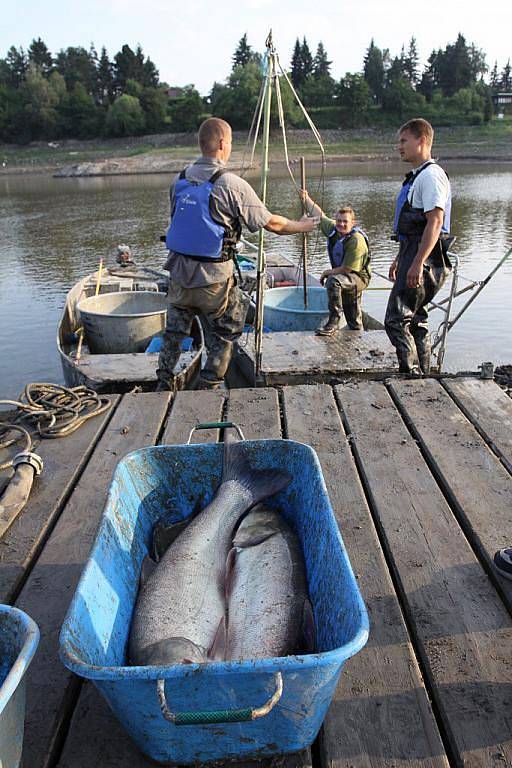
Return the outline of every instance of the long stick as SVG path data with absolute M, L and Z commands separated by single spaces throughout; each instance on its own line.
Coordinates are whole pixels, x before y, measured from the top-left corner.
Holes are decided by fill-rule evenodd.
M 95 291 L 95 295 L 96 297 L 99 293 L 103 268 L 103 258 L 100 258 L 96 287 Z
M 308 305 L 307 278 L 307 233 L 303 233 L 302 250 L 302 259 L 303 281 L 304 305 L 304 309 L 307 309 Z M 301 187 L 304 191 L 306 188 L 306 182 L 305 159 L 302 155 L 300 159 L 301 179 Z M 303 200 L 302 204 L 303 214 L 306 214 L 306 202 Z
M 264 230 L 261 229 L 259 233 L 258 263 L 257 270 L 255 328 L 255 379 L 259 379 L 261 372 L 262 354 L 263 318 L 265 278 Z M 271 98 L 272 92 L 272 81 L 275 73 L 272 41 L 270 32 L 267 42 L 268 54 L 268 67 L 266 75 L 266 87 L 264 105 L 263 146 L 261 189 L 261 201 L 266 204 L 267 183 L 270 121 Z

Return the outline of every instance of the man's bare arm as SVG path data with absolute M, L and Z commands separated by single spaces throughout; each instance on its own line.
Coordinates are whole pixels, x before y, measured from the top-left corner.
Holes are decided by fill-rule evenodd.
M 318 217 L 303 217 L 297 221 L 288 219 L 277 214 L 272 214 L 271 217 L 264 228 L 269 231 L 279 235 L 285 235 L 311 232 L 319 225 L 320 221 Z

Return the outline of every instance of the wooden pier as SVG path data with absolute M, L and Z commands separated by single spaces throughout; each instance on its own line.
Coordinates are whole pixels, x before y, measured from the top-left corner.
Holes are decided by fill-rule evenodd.
M 256 764 L 306 768 L 502 768 L 512 765 L 512 582 L 499 577 L 491 565 L 494 550 L 512 544 L 512 401 L 494 382 L 471 378 L 404 380 L 397 378 L 386 381 L 363 381 L 335 386 L 324 384 L 208 392 L 180 392 L 173 400 L 169 393 L 133 393 L 111 397 L 112 409 L 88 422 L 68 439 L 42 441 L 36 448 L 45 461 L 45 471 L 37 481 L 28 504 L 0 543 L 0 602 L 16 604 L 36 620 L 41 630 L 41 643 L 28 674 L 24 768 L 141 768 L 151 765 L 133 745 L 93 686 L 72 675 L 58 660 L 58 641 L 61 624 L 89 553 L 115 465 L 129 451 L 158 443 L 183 443 L 196 422 L 227 418 L 237 422 L 248 438 L 289 438 L 310 444 L 318 453 L 333 508 L 370 617 L 370 639 L 366 647 L 346 664 L 318 741 L 305 753 Z M 216 441 L 219 435 L 215 430 L 195 433 L 194 441 Z

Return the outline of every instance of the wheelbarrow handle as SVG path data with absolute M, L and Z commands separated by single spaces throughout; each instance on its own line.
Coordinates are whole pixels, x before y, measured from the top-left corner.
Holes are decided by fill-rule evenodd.
M 242 722 L 251 721 L 266 716 L 271 711 L 281 698 L 283 691 L 283 681 L 281 672 L 277 672 L 274 677 L 275 685 L 275 690 L 273 694 L 261 708 L 246 708 L 226 710 L 200 711 L 194 711 L 174 713 L 168 709 L 165 693 L 165 679 L 157 679 L 157 692 L 163 718 L 177 726 L 184 725 L 195 725 Z
M 208 422 L 196 424 L 191 430 L 188 437 L 187 444 L 190 444 L 191 439 L 193 434 L 196 430 L 211 429 L 219 429 L 232 428 L 236 429 L 238 433 L 241 440 L 245 440 L 243 433 L 239 426 L 235 423 L 230 421 L 216 421 L 214 422 Z

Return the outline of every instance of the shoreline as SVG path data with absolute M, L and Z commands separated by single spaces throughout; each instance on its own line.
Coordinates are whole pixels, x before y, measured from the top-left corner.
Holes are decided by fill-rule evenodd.
M 121 139 L 67 140 L 51 142 L 39 142 L 23 147 L 12 145 L 0 145 L 0 176 L 47 175 L 62 178 L 176 173 L 198 156 L 196 134 L 158 134 Z M 443 162 L 512 163 L 512 125 L 508 122 L 481 126 L 437 129 L 433 154 Z M 366 129 L 326 130 L 322 136 L 328 166 L 364 163 L 399 163 L 395 148 L 396 134 L 390 129 L 364 128 Z M 314 167 L 321 166 L 320 150 L 308 131 L 291 129 L 288 133 L 288 150 L 292 167 L 302 155 L 308 164 Z M 234 132 L 234 149 L 229 166 L 235 172 L 244 169 L 247 175 L 255 175 L 261 172 L 260 160 L 249 169 L 246 162 L 250 153 L 247 144 L 247 134 Z M 275 133 L 270 142 L 269 163 L 274 170 L 286 170 L 281 138 Z
M 146 155 L 140 155 L 136 158 L 111 158 L 99 161 L 88 161 L 64 166 L 58 163 L 31 165 L 20 164 L 8 167 L 0 167 L 0 177 L 19 176 L 50 176 L 54 178 L 83 178 L 169 174 L 179 173 L 185 166 L 196 159 L 197 153 L 179 160 L 171 160 L 165 155 L 159 160 L 153 155 L 149 163 Z M 364 163 L 395 164 L 399 163 L 399 158 L 389 154 L 326 154 L 326 164 L 336 166 L 364 164 Z M 483 154 L 438 152 L 435 156 L 443 162 L 490 164 L 503 163 L 508 164 L 512 163 L 512 156 L 504 156 L 498 153 Z M 229 164 L 229 170 L 236 172 L 245 170 L 245 176 L 255 176 L 261 172 L 261 163 L 244 167 L 235 157 Z M 305 162 L 311 167 L 320 168 L 322 163 L 318 156 L 304 153 Z M 286 171 L 286 163 L 284 159 L 270 158 L 271 170 Z M 298 163 L 298 158 L 290 158 L 291 168 Z

